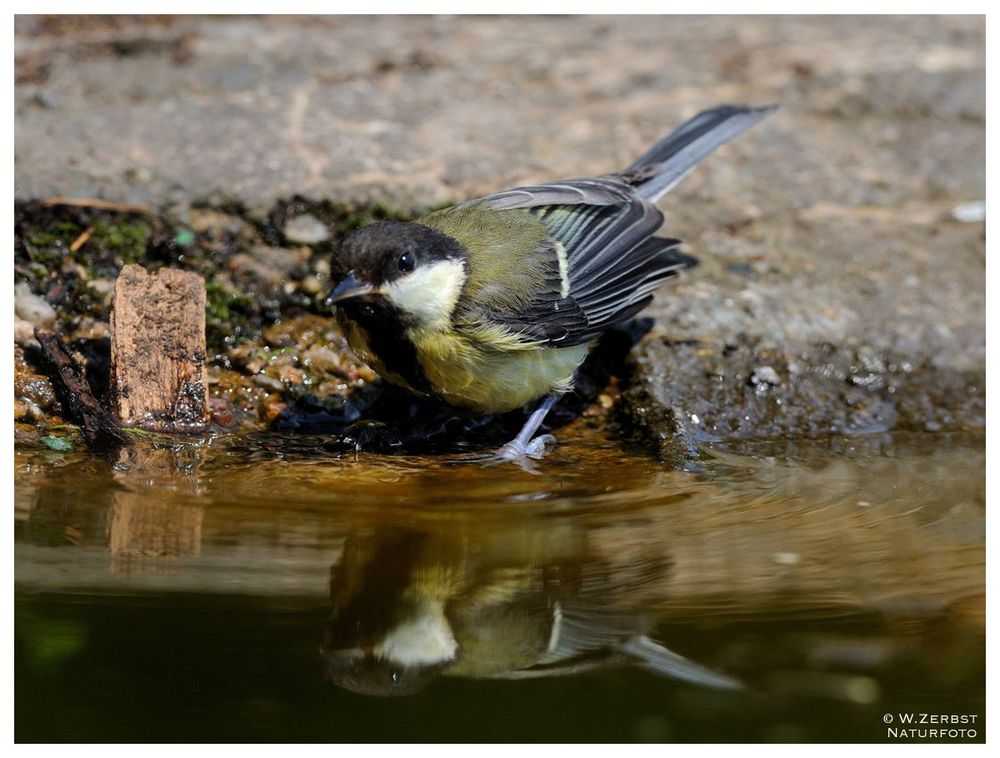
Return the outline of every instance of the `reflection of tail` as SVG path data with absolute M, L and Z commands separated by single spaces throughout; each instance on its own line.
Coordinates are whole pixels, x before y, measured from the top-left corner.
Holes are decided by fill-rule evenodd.
M 661 646 L 643 635 L 630 639 L 616 647 L 619 651 L 659 674 L 713 688 L 733 690 L 743 689 L 742 683 L 729 677 L 716 673 Z
M 643 634 L 644 620 L 638 617 L 627 615 L 612 615 L 578 599 L 572 602 L 555 604 L 553 626 L 548 649 L 531 667 L 495 675 L 494 678 L 515 679 L 537 678 L 575 674 L 614 662 L 630 662 L 639 664 L 657 674 L 702 686 L 725 690 L 741 690 L 745 686 L 735 679 L 716 673 L 661 646 Z

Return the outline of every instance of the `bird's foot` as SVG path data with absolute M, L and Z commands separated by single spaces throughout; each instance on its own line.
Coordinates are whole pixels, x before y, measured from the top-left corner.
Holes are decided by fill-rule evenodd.
M 511 441 L 499 449 L 495 456 L 496 460 L 501 461 L 521 462 L 528 458 L 538 460 L 544 457 L 550 447 L 557 442 L 551 434 L 543 434 L 532 439 L 526 444 L 517 439 Z

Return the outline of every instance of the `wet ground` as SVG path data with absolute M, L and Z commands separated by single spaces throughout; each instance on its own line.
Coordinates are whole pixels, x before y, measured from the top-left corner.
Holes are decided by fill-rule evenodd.
M 429 457 L 332 454 L 326 437 L 298 436 L 218 437 L 184 443 L 151 437 L 110 461 L 84 453 L 23 449 L 16 453 L 16 733 L 20 741 L 409 741 L 514 740 L 563 741 L 891 741 L 883 715 L 927 712 L 970 716 L 958 743 L 984 737 L 984 449 L 981 435 L 871 435 L 759 446 L 739 454 L 709 448 L 691 471 L 672 470 L 577 423 L 562 430 L 560 445 L 534 474 L 472 463 L 465 452 Z

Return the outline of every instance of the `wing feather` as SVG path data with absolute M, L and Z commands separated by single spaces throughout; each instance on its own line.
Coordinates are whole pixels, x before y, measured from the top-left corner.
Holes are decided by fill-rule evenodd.
M 697 114 L 654 145 L 622 173 L 515 188 L 465 203 L 444 214 L 474 207 L 500 212 L 527 212 L 544 226 L 544 237 L 534 249 L 510 265 L 536 282 L 534 294 L 523 298 L 503 297 L 511 288 L 498 283 L 499 292 L 486 303 L 481 296 L 455 316 L 469 324 L 486 320 L 528 344 L 576 345 L 588 342 L 618 322 L 631 317 L 650 302 L 654 289 L 696 261 L 676 251 L 677 240 L 653 238 L 664 218 L 652 203 L 671 189 L 710 153 L 772 112 L 774 107 L 722 106 Z
M 472 201 L 496 211 L 529 211 L 543 223 L 548 233 L 534 259 L 544 261 L 544 285 L 529 303 L 516 309 L 479 308 L 462 314 L 461 319 L 492 321 L 531 342 L 565 347 L 589 342 L 616 323 L 634 315 L 649 303 L 651 291 L 695 260 L 672 250 L 679 244 L 676 240 L 652 238 L 664 219 L 658 209 L 638 195 L 624 176 L 611 175 L 514 189 Z M 560 267 L 560 250 L 565 257 Z

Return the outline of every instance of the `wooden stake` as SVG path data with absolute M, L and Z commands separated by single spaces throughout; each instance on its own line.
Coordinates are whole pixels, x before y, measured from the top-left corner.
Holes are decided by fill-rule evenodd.
M 123 425 L 163 432 L 198 433 L 206 431 L 208 415 L 204 368 L 206 351 L 205 332 L 205 289 L 203 280 L 198 274 L 172 269 L 163 269 L 151 275 L 141 265 L 129 264 L 122 269 L 116 282 L 114 306 L 111 319 L 112 345 L 111 359 L 112 387 L 117 414 Z

